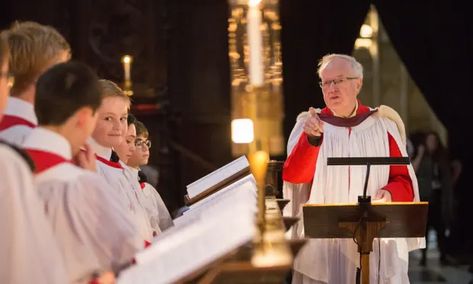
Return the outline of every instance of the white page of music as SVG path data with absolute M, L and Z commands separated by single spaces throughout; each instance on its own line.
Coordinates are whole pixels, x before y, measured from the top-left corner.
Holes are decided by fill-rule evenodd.
M 165 283 L 174 282 L 204 266 L 242 245 L 248 242 L 253 238 L 255 231 L 254 209 L 255 205 L 248 201 L 247 193 L 242 191 L 230 207 L 225 201 L 227 209 L 223 210 L 219 205 L 220 212 L 216 214 L 202 214 L 199 218 L 195 218 L 194 222 L 186 224 L 173 234 L 163 238 L 135 256 L 137 264 L 122 272 L 118 279 L 118 284 L 139 283 Z
M 228 178 L 249 166 L 249 163 L 246 156 L 242 156 L 216 170 L 186 186 L 189 198 L 193 198 L 206 189 L 217 184 L 219 182 Z
M 202 200 L 190 206 L 189 210 L 185 211 L 183 215 L 194 214 L 197 212 L 211 208 L 218 205 L 223 200 L 231 198 L 236 194 L 234 192 L 245 191 L 249 194 L 248 198 L 254 197 L 255 199 L 257 194 L 256 189 L 256 182 L 252 174 L 247 176 L 226 187 Z

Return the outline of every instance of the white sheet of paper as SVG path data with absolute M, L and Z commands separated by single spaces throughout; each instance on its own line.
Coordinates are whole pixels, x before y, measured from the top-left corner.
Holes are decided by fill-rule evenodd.
M 197 211 L 205 210 L 210 207 L 215 206 L 222 200 L 230 198 L 238 191 L 245 190 L 250 196 L 247 198 L 251 198 L 251 195 L 256 198 L 256 182 L 253 175 L 248 175 L 243 178 L 229 185 L 221 190 L 194 204 L 190 206 L 188 211 L 184 212 L 184 215 L 193 214 Z
M 194 222 L 196 218 L 199 218 L 200 214 L 207 209 L 212 210 L 224 210 L 227 203 L 223 204 L 224 200 L 230 200 L 233 202 L 238 198 L 248 198 L 248 202 L 251 202 L 256 199 L 256 183 L 254 178 L 251 174 L 239 180 L 216 193 L 194 204 L 181 216 L 173 220 L 175 228 L 170 232 L 168 234 L 178 230 L 181 225 L 185 225 L 190 222 Z M 242 190 L 247 191 L 239 197 L 235 195 L 235 190 Z M 164 235 L 160 234 L 155 240 Z M 216 209 L 213 207 L 218 206 Z M 222 207 L 222 209 L 218 208 Z
M 216 170 L 201 178 L 186 186 L 189 198 L 192 198 L 196 196 L 207 189 L 228 178 L 249 166 L 249 163 L 246 156 L 242 156 Z
M 176 225 L 154 239 L 152 246 L 142 251 L 135 256 L 137 264 L 122 272 L 118 279 L 118 284 L 139 283 L 167 283 L 176 281 L 237 248 L 253 239 L 255 232 L 255 214 L 257 209 L 256 200 L 256 185 L 252 174 L 222 189 L 222 191 L 195 204 L 182 216 L 174 220 Z
M 174 282 L 204 266 L 242 245 L 252 240 L 255 232 L 253 205 L 241 201 L 236 202 L 231 208 L 211 217 L 210 215 L 203 216 L 194 222 L 180 228 L 178 232 L 162 239 L 136 256 L 136 265 L 122 272 L 118 279 L 118 284 L 139 283 L 167 283 Z

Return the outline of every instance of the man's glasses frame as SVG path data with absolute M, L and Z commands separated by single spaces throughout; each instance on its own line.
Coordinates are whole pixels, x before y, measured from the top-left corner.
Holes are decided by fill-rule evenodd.
M 319 86 L 323 89 L 329 88 L 332 84 L 336 87 L 337 86 L 341 84 L 346 81 L 358 79 L 360 77 L 344 77 L 346 78 L 341 78 L 330 80 L 325 81 L 321 81 L 319 82 Z

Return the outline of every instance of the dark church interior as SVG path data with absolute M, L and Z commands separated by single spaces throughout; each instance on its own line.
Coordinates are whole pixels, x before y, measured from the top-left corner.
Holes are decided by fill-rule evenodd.
M 6 29 L 15 21 L 34 21 L 55 27 L 71 44 L 72 60 L 85 62 L 95 70 L 99 76 L 117 82 L 124 82 L 121 58 L 125 53 L 133 56 L 132 74 L 133 90 L 131 113 L 148 126 L 152 143 L 150 164 L 159 172 L 158 189 L 169 210 L 174 212 L 183 206 L 186 186 L 192 182 L 233 160 L 231 135 L 232 105 L 228 34 L 229 2 L 224 0 L 85 0 L 81 1 L 67 0 L 3 0 L 0 9 L 0 29 Z M 413 268 L 409 273 L 412 283 L 470 283 L 473 259 L 473 232 L 471 224 L 473 192 L 469 186 L 469 177 L 473 172 L 473 149 L 470 144 L 473 139 L 468 117 L 473 86 L 473 25 L 469 1 L 394 1 L 362 0 L 358 1 L 336 0 L 279 0 L 281 28 L 283 115 L 281 127 L 285 145 L 298 114 L 311 106 L 323 107 L 324 103 L 316 72 L 317 60 L 329 53 L 353 54 L 360 29 L 371 9 L 375 9 L 385 32 L 400 62 L 432 111 L 446 130 L 445 140 L 448 144 L 449 158 L 460 162 L 462 170 L 453 189 L 455 218 L 449 230 L 447 249 L 450 259 L 448 265 L 433 265 L 433 260 L 424 267 L 418 265 L 420 253 L 410 257 Z M 271 155 L 272 160 L 284 161 L 289 153 L 283 152 Z M 411 107 L 408 114 L 415 117 L 416 110 Z M 377 103 L 390 105 L 382 99 Z

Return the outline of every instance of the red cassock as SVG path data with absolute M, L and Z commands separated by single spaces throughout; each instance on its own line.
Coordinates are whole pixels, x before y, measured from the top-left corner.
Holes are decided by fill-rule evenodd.
M 307 116 L 306 112 L 300 115 L 289 138 L 288 147 L 289 154 L 283 169 L 283 187 L 284 197 L 291 200 L 284 210 L 284 215 L 303 218 L 302 205 L 307 203 L 320 204 L 356 203 L 359 195 L 363 194 L 364 178 L 367 172 L 366 167 L 358 166 L 328 166 L 325 160 L 331 157 L 399 157 L 406 156 L 404 126 L 398 114 L 388 107 L 382 106 L 376 109 L 371 109 L 359 103 L 354 117 L 346 118 L 337 117 L 327 108 L 320 111 L 319 116 L 323 123 L 324 132 L 320 138 L 308 137 L 303 131 L 303 125 Z M 294 279 L 306 283 L 353 283 L 359 256 L 356 244 L 350 239 L 310 239 L 294 259 Z M 371 271 L 379 271 L 370 275 L 370 282 L 376 283 L 380 280 L 384 283 L 408 283 L 408 251 L 424 247 L 423 239 L 398 239 L 376 239 L 373 244 L 374 250 L 370 257 L 370 264 L 374 265 Z M 368 195 L 375 196 L 381 188 L 390 192 L 392 201 L 418 201 L 418 193 L 417 182 L 412 165 L 379 165 L 371 168 L 367 191 Z M 303 220 L 292 227 L 291 234 L 293 238 L 305 238 Z
M 316 169 L 316 165 L 319 152 L 320 146 L 314 146 L 309 143 L 307 134 L 302 133 L 296 145 L 286 160 L 283 169 L 283 180 L 294 184 L 309 183 L 313 180 Z M 383 188 L 391 193 L 392 201 L 413 201 L 414 197 L 412 182 L 408 172 L 407 166 L 390 166 L 389 177 L 389 183 Z M 357 125 L 373 112 L 367 106 L 359 105 L 356 116 L 348 119 L 341 119 L 334 117 L 332 112 L 328 108 L 324 108 L 320 114 L 321 119 L 338 120 L 347 127 L 351 127 Z M 390 153 L 390 157 L 402 157 L 399 147 L 390 133 L 388 132 L 389 145 Z M 323 135 L 322 142 L 323 144 Z

